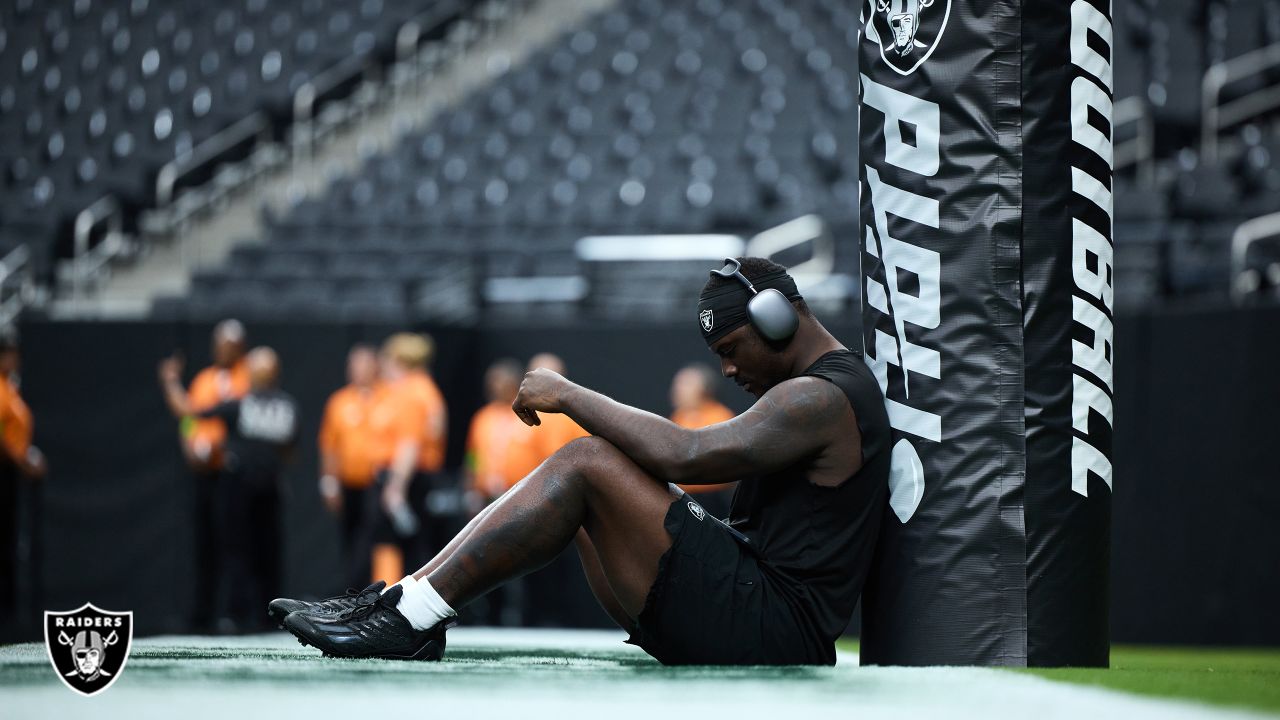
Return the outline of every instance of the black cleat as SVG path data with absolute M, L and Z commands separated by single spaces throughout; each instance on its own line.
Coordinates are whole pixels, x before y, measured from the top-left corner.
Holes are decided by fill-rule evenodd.
M 358 605 L 372 603 L 380 595 L 386 583 L 380 580 L 357 592 L 353 589 L 347 589 L 346 594 L 316 601 L 308 601 L 285 598 L 277 598 L 268 604 L 268 614 L 281 630 L 285 628 L 284 619 L 292 612 L 305 611 L 309 613 L 334 615 Z
M 442 658 L 445 648 L 445 630 L 453 625 L 453 617 L 425 631 L 415 630 L 404 616 L 395 608 L 403 592 L 402 586 L 396 585 L 372 602 L 351 607 L 336 614 L 320 614 L 303 611 L 290 613 L 285 619 L 285 627 L 305 645 L 315 646 L 327 656 L 354 658 L 375 658 L 436 661 Z

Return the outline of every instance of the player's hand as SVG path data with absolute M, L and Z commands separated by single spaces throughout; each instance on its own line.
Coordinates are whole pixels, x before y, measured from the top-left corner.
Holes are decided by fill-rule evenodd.
M 559 413 L 563 411 L 562 403 L 565 393 L 573 384 L 554 371 L 543 368 L 539 368 L 527 373 L 522 382 L 512 408 L 519 418 L 528 426 L 538 426 L 541 422 L 536 413 L 541 412 Z
M 175 355 L 165 358 L 159 363 L 158 370 L 159 378 L 162 384 L 176 383 L 180 383 L 184 364 L 183 360 L 180 355 Z

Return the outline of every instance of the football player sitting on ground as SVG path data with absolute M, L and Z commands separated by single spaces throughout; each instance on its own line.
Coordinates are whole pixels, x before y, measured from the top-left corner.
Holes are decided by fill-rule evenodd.
M 456 611 L 499 585 L 544 566 L 575 541 L 592 590 L 613 619 L 631 634 L 630 640 L 666 664 L 834 664 L 834 642 L 849 621 L 865 580 L 888 495 L 889 425 L 880 388 L 858 352 L 844 347 L 812 314 L 785 269 L 766 260 L 747 257 L 715 270 L 702 292 L 697 315 L 705 342 L 720 359 L 721 371 L 758 400 L 737 418 L 698 429 L 684 429 L 665 418 L 619 403 L 544 369 L 527 373 L 512 408 L 527 424 L 538 425 L 541 414 L 562 412 L 594 436 L 569 443 L 477 516 L 429 563 L 387 589 L 320 604 L 280 599 L 269 607 L 300 640 L 334 656 L 439 659 L 445 651 L 445 630 L 455 622 Z M 713 518 L 674 484 L 720 484 L 738 481 L 728 524 Z

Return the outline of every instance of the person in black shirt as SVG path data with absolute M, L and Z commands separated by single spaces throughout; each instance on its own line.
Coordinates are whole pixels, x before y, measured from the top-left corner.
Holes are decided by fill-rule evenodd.
M 593 435 L 566 445 L 475 519 L 429 563 L 380 595 L 350 599 L 344 612 L 298 606 L 283 618 L 285 626 L 306 643 L 332 655 L 439 659 L 456 610 L 498 585 L 546 565 L 575 540 L 591 586 L 603 606 L 639 646 L 665 664 L 834 664 L 834 641 L 846 627 L 865 582 L 880 523 L 887 509 L 890 429 L 881 389 L 858 351 L 846 348 L 815 319 L 785 269 L 763 258 L 727 260 L 704 287 L 697 314 L 704 341 L 720 359 L 722 373 L 758 399 L 751 409 L 728 421 L 697 429 L 685 429 L 662 417 L 621 404 L 544 369 L 527 373 L 512 408 L 527 425 L 540 424 L 539 413 L 564 413 Z M 674 484 L 708 484 L 738 481 L 728 524 L 714 518 Z
M 275 351 L 261 346 L 250 351 L 246 357 L 251 389 L 242 399 L 227 401 L 201 412 L 192 413 L 177 381 L 181 367 L 172 368 L 164 383 L 169 402 L 184 415 L 221 418 L 227 427 L 226 457 L 217 500 L 218 529 L 221 564 L 225 574 L 215 606 L 218 610 L 220 632 L 255 631 L 268 628 L 268 621 L 260 608 L 278 594 L 280 573 L 280 543 L 282 470 L 297 440 L 297 405 L 292 397 L 278 388 L 279 362 Z

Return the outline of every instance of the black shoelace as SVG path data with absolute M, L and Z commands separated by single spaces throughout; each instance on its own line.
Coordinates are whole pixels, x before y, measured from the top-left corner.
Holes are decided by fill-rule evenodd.
M 375 609 L 380 608 L 390 609 L 394 607 L 394 603 L 383 603 L 385 594 L 379 594 L 375 597 L 366 601 L 363 597 L 357 599 L 357 604 L 340 612 L 337 617 L 338 620 L 344 621 L 364 619 L 373 613 Z
M 330 607 L 337 605 L 345 607 L 350 599 L 354 598 L 356 604 L 362 604 L 367 594 L 375 599 L 381 592 L 372 585 L 361 590 L 357 590 L 353 588 L 348 588 L 343 596 L 335 596 L 324 601 L 323 604 Z

